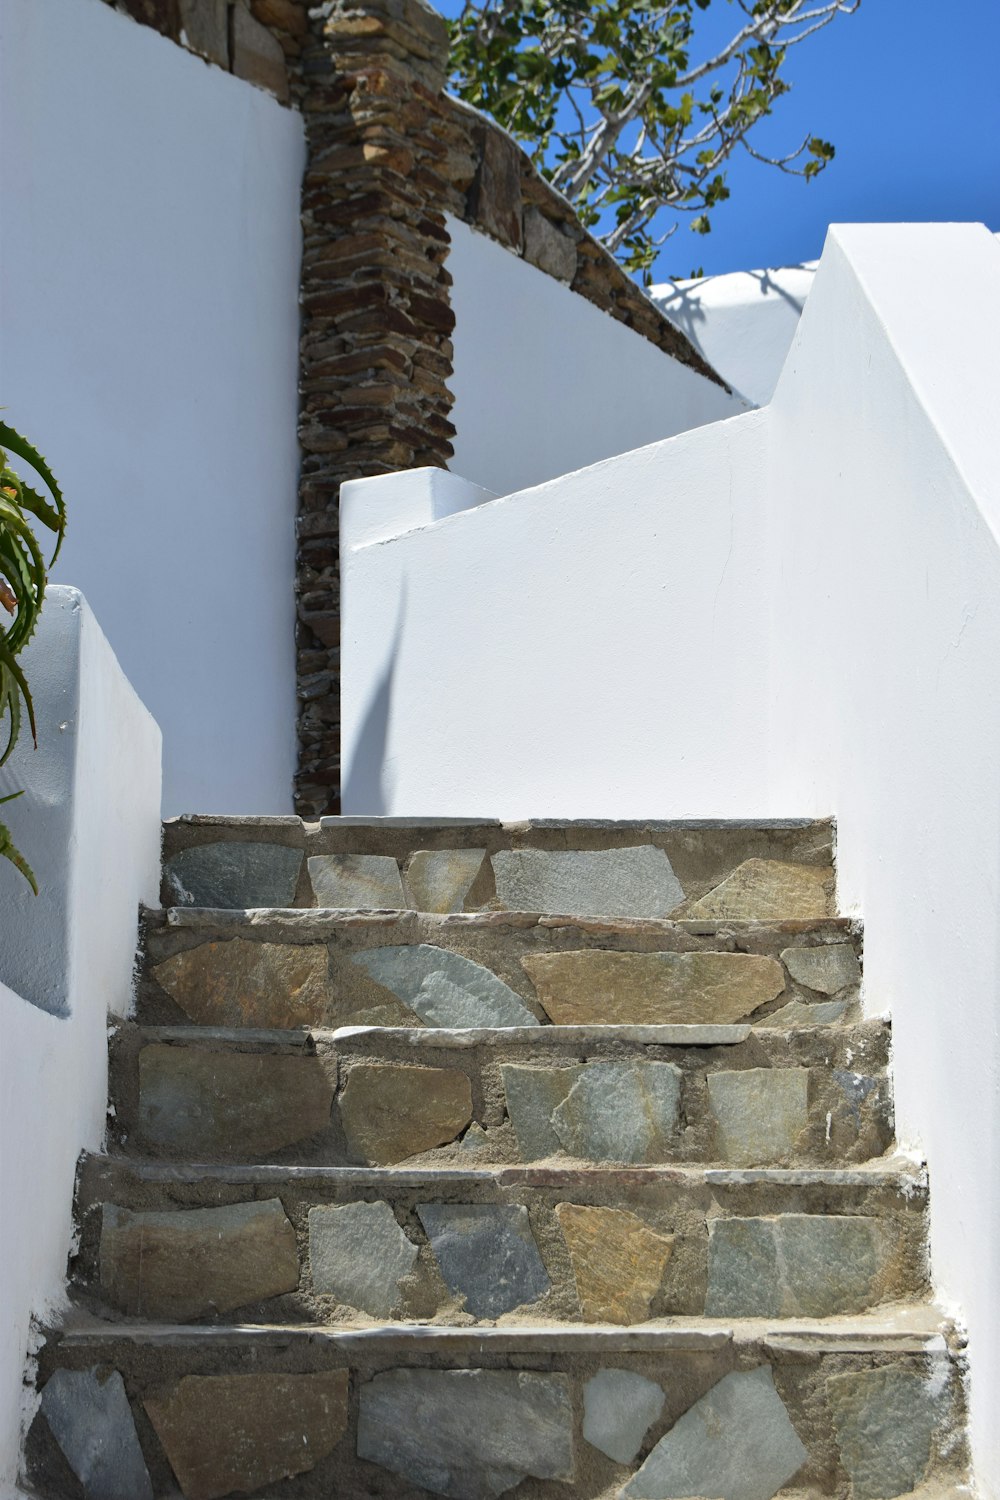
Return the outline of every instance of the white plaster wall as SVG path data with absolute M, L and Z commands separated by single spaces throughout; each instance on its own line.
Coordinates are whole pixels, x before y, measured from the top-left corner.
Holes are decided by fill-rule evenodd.
M 846 908 L 864 914 L 867 1004 L 892 1012 L 897 1123 L 900 1137 L 925 1153 L 930 1167 L 933 1273 L 941 1294 L 964 1312 L 970 1331 L 972 1416 L 978 1477 L 984 1496 L 1000 1497 L 1000 1271 L 1000 760 L 1000 434 L 996 413 L 1000 309 L 1000 246 L 981 225 L 839 227 L 832 231 L 795 343 L 772 403 L 772 533 L 775 545 L 772 810 L 837 814 L 840 894 Z M 963 295 L 944 301 L 925 295 L 943 265 Z
M 750 413 L 712 427 L 701 428 L 525 492 L 485 503 L 472 491 L 475 508 L 343 554 L 342 694 L 345 813 L 526 817 L 739 815 L 762 805 L 766 797 L 766 595 L 768 568 L 759 504 L 767 462 L 762 414 Z M 366 494 L 378 514 L 389 479 L 345 485 L 341 503 L 355 528 Z M 405 487 L 422 486 L 420 472 L 395 479 Z
M 447 267 L 455 281 L 450 294 L 455 315 L 452 419 L 457 429 L 452 471 L 499 494 L 507 494 L 746 409 L 746 405 L 712 382 L 664 354 L 650 342 L 545 273 L 450 215 L 447 221 L 451 244 Z
M 650 297 L 737 392 L 755 406 L 770 401 L 816 273 L 816 261 L 801 265 L 770 270 L 750 271 L 663 284 L 650 288 Z
M 41 744 L 36 756 L 24 739 L 0 774 L 0 793 L 26 786 L 26 795 L 1 811 L 19 846 L 35 867 L 43 889 L 37 903 L 9 864 L 0 863 L 0 899 L 4 936 L 0 963 L 5 981 L 16 971 L 24 981 L 20 994 L 0 979 L 0 1194 L 5 1226 L 0 1255 L 0 1496 L 13 1490 L 19 1452 L 23 1376 L 32 1316 L 50 1315 L 64 1304 L 75 1168 L 80 1149 L 98 1149 L 103 1141 L 107 1100 L 107 1029 L 109 1016 L 125 1015 L 130 1007 L 139 903 L 157 904 L 160 842 L 160 733 L 132 689 L 86 603 L 75 589 L 53 588 L 25 660 L 35 702 Z M 53 951 L 62 970 L 54 976 Z
M 293 607 L 300 181 L 304 163 L 302 121 L 261 91 L 209 65 L 97 0 L 0 0 L 0 202 L 0 406 L 49 458 L 65 489 L 71 522 L 55 575 L 84 589 L 128 675 L 165 730 L 165 811 L 290 812 L 295 728 Z

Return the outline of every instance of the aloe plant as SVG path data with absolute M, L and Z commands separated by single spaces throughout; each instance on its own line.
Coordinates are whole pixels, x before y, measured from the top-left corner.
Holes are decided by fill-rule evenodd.
M 9 759 L 21 731 L 22 715 L 26 714 L 33 739 L 37 746 L 34 710 L 28 683 L 17 659 L 34 632 L 44 600 L 48 569 L 57 558 L 65 530 L 65 509 L 61 490 L 43 456 L 14 429 L 0 420 L 0 605 L 11 617 L 11 622 L 0 630 L 0 739 L 6 731 L 6 743 L 0 751 L 0 767 Z M 0 855 L 13 863 L 37 893 L 38 885 L 30 866 L 14 844 L 8 828 L 0 822 Z M 19 477 L 8 461 L 8 451 L 36 471 L 51 495 L 51 501 Z M 47 566 L 33 526 L 39 522 L 57 536 L 52 558 Z M 0 806 L 23 794 L 19 791 L 0 798 Z

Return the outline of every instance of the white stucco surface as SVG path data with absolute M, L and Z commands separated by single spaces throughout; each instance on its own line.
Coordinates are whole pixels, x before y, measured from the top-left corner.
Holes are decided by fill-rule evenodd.
M 446 218 L 452 246 L 446 266 L 455 280 L 450 294 L 455 315 L 452 419 L 456 427 L 454 472 L 501 495 L 527 487 L 612 456 L 744 410 L 746 405 L 709 380 L 667 356 L 654 345 L 553 278 L 453 217 Z
M 266 94 L 204 62 L 98 0 L 4 0 L 0 8 L 0 194 L 4 212 L 0 260 L 0 400 L 7 420 L 31 437 L 50 460 L 66 493 L 71 523 L 55 576 L 83 587 L 129 677 L 165 731 L 165 811 L 290 812 L 295 739 L 293 579 L 297 467 L 296 415 L 300 182 L 305 158 L 301 120 Z
M 19 1449 L 22 1385 L 32 1315 L 43 1316 L 63 1304 L 76 1161 L 81 1148 L 97 1149 L 103 1140 L 107 1099 L 107 1029 L 109 1017 L 126 1014 L 130 1005 L 140 902 L 157 905 L 159 869 L 160 733 L 132 689 L 86 603 L 75 589 L 53 588 L 25 660 L 36 708 L 40 745 L 36 756 L 25 738 L 0 774 L 0 794 L 24 786 L 27 794 L 0 813 L 38 875 L 43 893 L 36 901 L 7 862 L 0 863 L 0 899 L 4 936 L 0 967 L 0 1194 L 5 1228 L 0 1247 L 0 1496 L 12 1493 Z M 18 974 L 20 993 L 8 984 Z
M 579 817 L 837 816 L 841 905 L 866 920 L 866 1005 L 893 1014 L 898 1135 L 903 1145 L 926 1155 L 931 1175 L 933 1276 L 942 1300 L 967 1320 L 970 1334 L 972 1431 L 981 1494 L 1000 1498 L 1000 1289 L 995 1250 L 1000 1224 L 1000 744 L 1000 432 L 995 421 L 996 351 L 1000 346 L 1000 244 L 981 226 L 855 226 L 833 229 L 770 405 L 426 525 L 403 492 L 396 500 L 408 531 L 344 552 L 344 696 L 345 813 Z M 964 289 L 960 302 L 927 302 L 926 289 L 944 263 Z M 351 495 L 357 536 L 366 480 Z M 392 508 L 384 490 L 371 490 L 382 516 Z
M 735 273 L 658 285 L 650 288 L 650 296 L 733 388 L 755 406 L 770 401 L 816 273 L 815 261 L 798 266 Z

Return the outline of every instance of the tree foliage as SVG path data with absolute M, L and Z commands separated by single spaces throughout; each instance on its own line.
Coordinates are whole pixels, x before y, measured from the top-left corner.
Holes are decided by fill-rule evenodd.
M 56 535 L 53 563 L 62 543 L 65 527 L 65 510 L 61 491 L 43 456 L 13 428 L 0 420 L 0 536 L 0 606 L 11 618 L 10 623 L 0 627 L 0 738 L 6 732 L 6 742 L 0 749 L 0 767 L 8 759 L 18 738 L 25 712 L 33 738 L 36 732 L 30 688 L 17 658 L 33 634 L 44 600 L 48 569 L 34 529 L 39 522 Z M 38 894 L 33 871 L 14 844 L 6 826 L 0 822 L 0 856 L 10 860 Z M 22 479 L 11 465 L 8 452 L 29 465 L 39 475 L 52 498 L 47 498 Z M 22 795 L 16 792 L 0 798 L 0 805 Z
M 861 0 L 670 0 L 658 7 L 622 0 L 468 0 L 452 26 L 453 86 L 462 97 L 490 114 L 517 139 L 529 144 L 537 166 L 628 269 L 648 273 L 660 249 L 687 216 L 693 231 L 709 233 L 712 211 L 729 196 L 726 167 L 737 148 L 785 172 L 812 179 L 834 158 L 834 146 L 812 134 L 787 153 L 770 156 L 749 139 L 790 85 L 785 74 L 789 51 L 826 27 L 838 15 L 856 12 Z M 699 13 L 714 9 L 713 25 L 724 3 L 733 12 L 723 45 L 698 49 Z

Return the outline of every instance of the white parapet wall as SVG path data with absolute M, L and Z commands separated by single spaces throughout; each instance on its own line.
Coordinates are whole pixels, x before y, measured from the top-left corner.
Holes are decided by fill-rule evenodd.
M 503 495 L 746 409 L 748 403 L 677 360 L 563 284 L 464 223 L 447 216 L 451 245 L 446 267 L 453 278 L 451 301 L 455 316 L 452 420 L 456 426 L 454 472 Z
M 290 812 L 295 751 L 294 568 L 298 460 L 297 431 L 299 200 L 305 153 L 301 118 L 252 85 L 215 68 L 99 0 L 2 0 L 0 7 L 0 198 L 3 204 L 3 247 L 0 259 L 0 407 L 48 457 L 66 492 L 71 522 L 55 576 L 83 588 L 131 680 L 165 731 L 165 811 Z
M 1000 1282 L 994 1253 L 1000 1217 L 1000 721 L 1000 434 L 994 409 L 1000 328 L 1000 244 L 981 226 L 852 226 L 833 229 L 771 403 L 760 410 L 694 430 L 532 489 L 488 501 L 470 485 L 466 510 L 446 516 L 427 507 L 427 480 L 413 474 L 351 485 L 344 556 L 343 705 L 346 814 L 590 817 L 837 816 L 841 904 L 866 921 L 866 1004 L 893 1015 L 899 1139 L 927 1157 L 931 1175 L 933 1277 L 942 1298 L 969 1322 L 972 1432 L 981 1493 L 1000 1500 Z M 964 289 L 961 300 L 926 299 L 942 264 Z M 365 541 L 365 509 L 400 522 Z M 453 481 L 449 509 L 462 505 Z
M 24 788 L 24 796 L 0 809 L 0 814 L 39 879 L 40 896 L 34 897 L 22 877 L 7 861 L 0 861 L 0 910 L 4 935 L 0 960 L 0 1191 L 5 1230 L 0 1248 L 0 1496 L 12 1495 L 19 1455 L 22 1385 L 33 1319 L 50 1316 L 64 1304 L 76 1161 L 82 1148 L 100 1149 L 106 1128 L 108 1021 L 130 1010 L 140 902 L 157 904 L 160 843 L 160 731 L 128 682 L 84 598 L 73 588 L 50 588 L 38 629 L 22 660 L 33 692 L 40 745 L 35 752 L 26 730 L 0 774 L 0 795 Z

